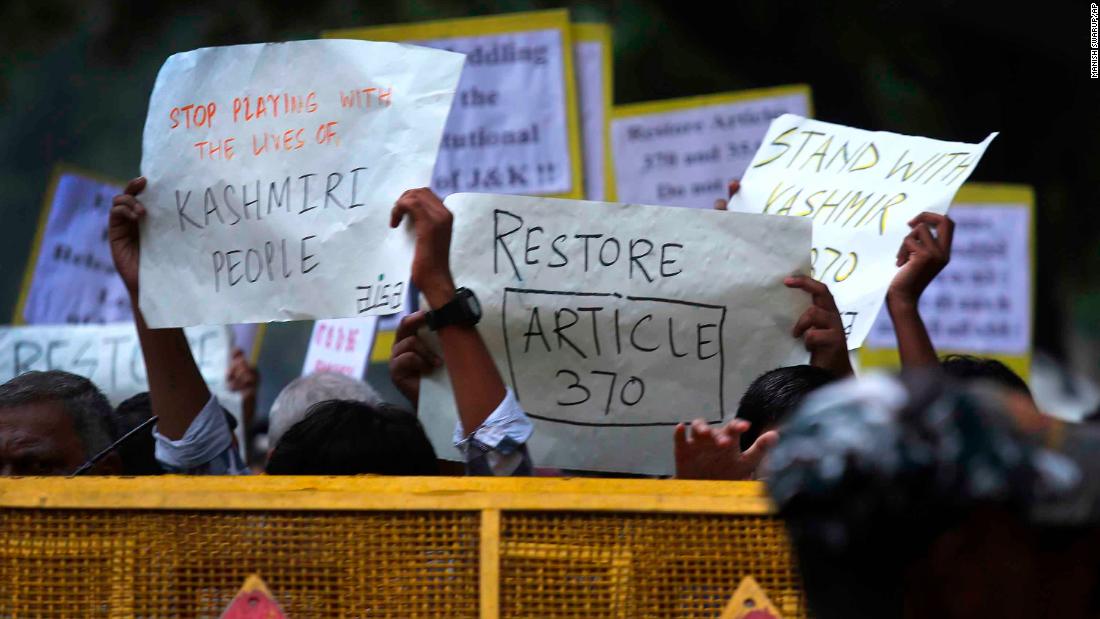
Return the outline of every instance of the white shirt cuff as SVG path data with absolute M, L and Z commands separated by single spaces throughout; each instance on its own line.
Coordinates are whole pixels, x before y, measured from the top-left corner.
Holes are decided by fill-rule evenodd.
M 215 395 L 211 395 L 211 398 L 191 423 L 183 437 L 177 440 L 172 440 L 160 434 L 156 425 L 153 430 L 155 441 L 155 458 L 162 466 L 175 470 L 188 470 L 200 467 L 212 461 L 220 454 L 229 449 L 232 443 L 232 432 L 225 418 L 225 414 Z
M 466 433 L 460 421 L 456 425 L 453 438 L 454 445 L 464 452 L 467 444 L 472 440 L 490 449 L 497 449 L 504 443 L 514 448 L 526 443 L 533 432 L 533 424 L 520 405 L 512 390 L 509 387 L 503 400 L 481 425 L 472 432 Z

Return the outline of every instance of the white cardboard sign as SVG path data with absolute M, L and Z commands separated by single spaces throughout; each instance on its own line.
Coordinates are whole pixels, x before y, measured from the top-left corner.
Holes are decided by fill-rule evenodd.
M 1026 204 L 955 203 L 950 214 L 956 224 L 950 263 L 929 285 L 920 299 L 920 312 L 934 346 L 941 351 L 962 351 L 986 354 L 1025 355 L 1031 351 L 1031 294 L 1032 270 L 1030 254 L 1031 211 Z M 884 308 L 879 314 L 867 341 L 868 346 L 879 348 L 896 348 L 896 338 L 888 312 Z
M 759 146 L 771 120 L 785 113 L 809 115 L 811 105 L 809 88 L 796 86 L 694 98 L 682 101 L 629 105 L 617 109 L 611 125 L 611 131 L 617 200 L 625 202 L 711 209 L 716 199 L 726 199 L 729 181 L 740 177 Z
M 23 320 L 29 324 L 78 324 L 129 321 L 132 317 L 129 295 L 114 267 L 107 238 L 108 217 L 113 197 L 121 191 L 119 187 L 67 170 L 57 175 L 52 201 L 46 207 L 49 211 L 23 312 Z
M 389 210 L 404 190 L 428 185 L 463 61 L 462 55 L 401 44 L 343 40 L 318 40 L 206 48 L 171 56 L 162 67 L 153 90 L 143 140 L 142 171 L 149 183 L 141 199 L 150 212 L 142 231 L 141 307 L 150 327 L 379 315 L 397 312 L 406 285 L 413 244 L 409 229 L 389 230 Z
M 589 200 L 602 201 L 606 199 L 606 161 L 607 103 L 605 99 L 606 82 L 612 77 L 605 74 L 605 55 L 610 51 L 605 49 L 606 40 L 579 40 L 574 42 L 574 63 L 577 86 L 579 119 L 583 152 L 585 197 Z
M 811 258 L 814 278 L 829 286 L 844 319 L 850 349 L 861 347 L 883 303 L 885 292 L 897 270 L 895 259 L 903 238 L 910 232 L 908 222 L 924 210 L 944 215 L 958 189 L 974 169 L 996 133 L 977 144 L 941 141 L 922 137 L 856 129 L 785 114 L 774 121 L 742 179 L 740 192 L 730 200 L 729 211 L 781 215 L 813 220 L 814 237 Z
M 559 28 L 417 41 L 417 44 L 467 54 L 467 59 L 452 112 L 447 122 L 432 187 L 441 196 L 464 191 L 489 191 L 505 193 L 549 194 L 569 192 L 573 184 L 569 143 L 563 56 L 567 52 Z
M 807 271 L 810 225 L 804 220 L 621 204 L 479 194 L 455 194 L 445 201 L 455 216 L 451 263 L 456 282 L 475 291 L 484 310 L 479 329 L 501 372 L 538 426 L 529 448 L 539 466 L 659 474 L 672 472 L 672 425 L 702 416 L 715 424 L 734 416 L 741 393 L 762 372 L 806 358 L 801 342 L 789 336 L 792 325 L 809 303 L 808 295 L 784 287 L 784 276 Z M 421 386 L 420 415 L 435 445 L 448 445 L 456 418 L 453 397 L 444 369 L 427 376 Z
M 101 325 L 29 326 L 0 326 L 0 384 L 28 371 L 62 370 L 83 376 L 95 383 L 114 404 L 140 392 L 148 390 L 147 377 L 140 345 L 132 322 Z M 225 380 L 230 351 L 230 337 L 227 327 L 196 327 L 187 329 L 186 333 L 198 368 L 212 391 L 225 391 Z

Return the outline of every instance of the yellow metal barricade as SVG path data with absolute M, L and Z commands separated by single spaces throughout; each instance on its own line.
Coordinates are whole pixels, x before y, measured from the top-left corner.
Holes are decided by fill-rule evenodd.
M 154 478 L 0 479 L 0 617 L 217 617 L 249 574 L 260 574 L 290 617 L 505 617 L 554 618 L 717 617 L 741 580 L 752 575 L 786 617 L 805 617 L 805 602 L 786 535 L 760 484 L 647 480 L 328 477 L 165 477 Z

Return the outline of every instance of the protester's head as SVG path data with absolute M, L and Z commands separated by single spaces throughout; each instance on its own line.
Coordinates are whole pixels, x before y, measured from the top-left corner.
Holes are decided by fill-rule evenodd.
M 1004 612 L 990 612 L 1001 594 L 1040 599 L 1038 580 L 1021 584 L 1020 574 L 1037 578 L 1041 570 L 1032 570 L 1039 546 L 1023 535 L 1068 514 L 1061 502 L 1074 495 L 1083 476 L 1073 459 L 1044 449 L 1040 436 L 1010 406 L 1019 399 L 1006 390 L 958 383 L 936 373 L 895 377 L 880 375 L 823 388 L 808 398 L 784 425 L 784 436 L 764 464 L 769 491 L 794 541 L 812 613 L 817 617 L 1006 616 Z M 1009 585 L 1029 584 L 1026 592 Z
M 150 475 L 163 474 L 164 471 L 155 459 L 155 442 L 151 426 L 144 429 L 117 446 L 116 450 L 122 462 L 122 473 L 126 475 Z M 115 409 L 112 416 L 112 423 L 116 440 L 148 420 L 153 416 L 150 396 L 148 392 L 142 392 L 123 401 Z
M 807 394 L 824 385 L 837 380 L 830 371 L 808 365 L 799 365 L 779 368 L 768 372 L 754 380 L 741 399 L 736 417 L 750 422 L 751 426 L 740 438 L 742 450 L 747 450 L 762 433 L 774 428 L 793 412 Z
M 954 354 L 945 356 L 941 361 L 941 365 L 946 375 L 961 382 L 982 381 L 994 384 L 998 386 L 1031 395 L 1029 387 L 1021 377 L 1001 362 L 994 359 L 967 355 Z
M 381 399 L 375 391 L 363 381 L 354 379 L 345 375 L 331 372 L 319 372 L 297 378 L 286 385 L 276 398 L 269 413 L 268 445 L 272 447 L 277 445 L 284 433 L 307 416 L 307 412 L 317 403 L 332 400 L 351 400 L 376 405 L 381 404 Z
M 62 371 L 34 372 L 24 373 L 0 386 L 0 475 L 62 475 L 71 473 L 94 455 L 109 446 L 112 440 L 111 415 L 113 410 L 106 398 L 88 379 Z M 106 474 L 117 473 L 120 467 L 118 456 L 108 456 L 93 469 L 94 473 Z
M 331 400 L 313 405 L 303 418 L 284 433 L 269 457 L 266 473 L 278 475 L 343 475 L 366 474 L 401 475 L 431 475 L 439 473 L 436 455 L 418 419 L 413 414 L 388 405 L 373 405 L 361 401 Z

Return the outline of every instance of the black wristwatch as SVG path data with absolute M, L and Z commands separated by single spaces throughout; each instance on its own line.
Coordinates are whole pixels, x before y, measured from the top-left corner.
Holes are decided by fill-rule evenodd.
M 482 316 L 481 306 L 475 294 L 469 288 L 459 287 L 456 291 L 453 299 L 438 309 L 427 312 L 426 317 L 428 327 L 434 331 L 453 325 L 471 327 L 476 325 L 480 320 Z

